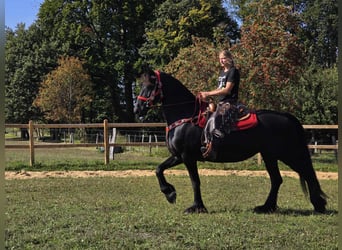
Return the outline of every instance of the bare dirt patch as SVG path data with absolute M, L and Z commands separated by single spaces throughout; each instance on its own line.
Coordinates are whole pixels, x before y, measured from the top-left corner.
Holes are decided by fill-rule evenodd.
M 5 179 L 21 179 L 44 178 L 50 178 L 67 177 L 78 178 L 101 177 L 130 177 L 151 176 L 155 176 L 155 171 L 151 170 L 127 170 L 123 171 L 44 171 L 40 172 L 30 171 L 19 171 L 15 172 L 5 171 Z M 258 171 L 236 170 L 221 170 L 203 169 L 199 169 L 199 174 L 203 176 L 226 176 L 230 175 L 243 176 L 263 176 L 268 177 L 267 171 Z M 338 173 L 334 172 L 316 172 L 318 179 L 323 180 L 323 179 L 334 180 L 338 180 Z M 187 170 L 169 170 L 165 171 L 165 175 L 188 175 Z M 282 176 L 286 176 L 296 178 L 298 178 L 298 174 L 294 172 L 290 171 L 281 171 Z

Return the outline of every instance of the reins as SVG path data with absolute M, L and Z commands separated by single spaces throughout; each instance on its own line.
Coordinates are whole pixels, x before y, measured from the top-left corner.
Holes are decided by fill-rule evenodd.
M 189 118 L 185 118 L 178 120 L 167 127 L 166 132 L 167 130 L 167 133 L 171 130 L 185 123 L 191 123 L 195 125 L 200 125 L 201 127 L 201 118 L 204 114 L 204 112 L 202 112 L 202 103 L 203 103 L 198 94 L 196 97 L 194 111 L 193 115 Z M 198 115 L 197 112 L 197 108 L 198 110 Z M 193 101 L 190 102 L 193 103 Z

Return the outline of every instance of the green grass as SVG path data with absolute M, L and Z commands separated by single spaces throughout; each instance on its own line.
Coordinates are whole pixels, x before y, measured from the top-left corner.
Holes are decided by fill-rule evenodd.
M 253 207 L 262 204 L 265 200 L 269 186 L 269 178 L 232 176 L 226 177 L 202 177 L 202 194 L 209 214 L 184 215 L 183 210 L 192 204 L 193 195 L 190 181 L 187 176 L 168 176 L 167 179 L 176 187 L 178 194 L 177 204 L 170 205 L 159 190 L 158 182 L 154 177 L 116 178 L 55 178 L 20 180 L 5 180 L 6 189 L 7 209 L 5 216 L 6 220 L 6 249 L 337 249 L 337 197 L 338 189 L 336 180 L 321 180 L 322 189 L 330 196 L 327 214 L 314 214 L 310 202 L 304 198 L 297 179 L 285 178 L 279 194 L 279 211 L 269 215 L 256 214 L 252 212 Z
M 6 157 L 6 170 L 13 171 L 18 171 L 24 169 L 36 171 L 63 170 L 114 170 L 137 169 L 154 169 L 170 155 L 165 147 L 154 148 L 150 149 L 146 147 L 126 147 L 124 153 L 115 154 L 114 160 L 111 160 L 109 165 L 104 165 L 104 155 L 97 148 L 53 148 L 35 149 L 35 166 L 29 167 L 29 149 L 6 149 L 5 153 Z M 233 163 L 221 163 L 199 162 L 199 168 L 234 170 L 265 170 L 264 164 L 257 165 L 257 158 L 256 156 L 244 161 Z M 314 167 L 317 171 L 336 172 L 338 168 L 336 159 L 333 151 L 322 151 L 322 154 L 316 154 L 312 156 Z M 281 170 L 290 170 L 287 166 L 280 162 L 279 165 Z M 178 168 L 185 169 L 182 164 L 174 168 Z
M 53 178 L 22 180 L 6 180 L 6 249 L 337 249 L 337 199 L 338 189 L 337 180 L 320 180 L 322 188 L 329 195 L 327 215 L 314 214 L 312 206 L 302 193 L 298 180 L 285 177 L 279 195 L 279 209 L 275 214 L 267 215 L 253 214 L 252 209 L 265 201 L 270 185 L 268 178 L 231 176 L 225 177 L 201 176 L 203 199 L 210 214 L 184 215 L 183 210 L 192 204 L 193 195 L 189 176 L 166 176 L 177 189 L 178 199 L 176 205 L 170 205 L 159 190 L 158 182 L 155 177 L 106 178 Z M 39 171 L 62 170 L 105 170 L 154 169 L 170 155 L 165 147 L 154 148 L 126 147 L 124 153 L 114 155 L 115 159 L 110 161 L 109 165 L 104 165 L 104 154 L 95 148 L 71 148 L 35 149 L 36 165 L 29 167 L 29 150 L 19 149 L 6 149 L 6 171 L 28 170 Z M 265 170 L 264 166 L 256 164 L 258 158 L 254 157 L 242 162 L 217 164 L 206 162 L 199 162 L 199 168 L 246 170 Z M 324 151 L 312 157 L 315 169 L 319 171 L 338 171 L 337 162 L 333 151 Z M 280 170 L 290 170 L 285 164 L 280 163 Z M 185 169 L 182 163 L 174 169 Z

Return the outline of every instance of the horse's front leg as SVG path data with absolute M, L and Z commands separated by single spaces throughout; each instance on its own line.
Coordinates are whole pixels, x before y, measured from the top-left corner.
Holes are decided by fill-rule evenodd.
M 176 191 L 174 187 L 174 186 L 167 182 L 165 177 L 164 174 L 164 170 L 168 169 L 181 163 L 182 163 L 182 159 L 176 156 L 171 156 L 157 167 L 156 171 L 156 175 L 158 179 L 161 191 L 163 192 L 166 197 L 167 201 L 171 203 L 175 203 L 176 201 Z
M 197 161 L 192 161 L 188 162 L 184 162 L 187 168 L 191 181 L 194 194 L 194 202 L 192 206 L 188 208 L 183 212 L 187 213 L 206 213 L 208 212 L 202 200 L 201 193 L 200 184 L 201 186 L 197 165 Z

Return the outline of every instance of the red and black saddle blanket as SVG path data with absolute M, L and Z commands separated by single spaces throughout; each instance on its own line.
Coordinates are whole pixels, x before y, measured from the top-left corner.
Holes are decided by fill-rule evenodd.
M 249 114 L 244 117 L 240 118 L 236 123 L 235 128 L 236 126 L 236 130 L 243 130 L 255 127 L 256 126 L 258 122 L 256 113 L 254 112 L 250 112 Z
M 231 106 L 223 105 L 218 105 L 217 111 L 213 112 L 208 110 L 208 103 L 202 102 L 200 106 L 200 110 L 198 116 L 179 120 L 165 128 L 167 132 L 180 125 L 184 123 L 192 123 L 202 128 L 204 128 L 207 122 L 211 115 L 216 115 L 215 119 L 224 121 L 223 122 L 222 126 L 229 127 L 229 131 L 237 131 L 249 129 L 255 127 L 258 123 L 257 116 L 255 112 L 250 110 L 243 105 L 236 106 L 227 104 Z M 223 120 L 217 117 L 222 115 Z
M 255 111 L 249 110 L 246 106 L 242 104 L 232 105 L 228 103 L 222 103 L 217 106 L 217 110 L 210 115 L 215 115 L 215 120 L 219 121 L 221 127 L 229 127 L 229 131 L 236 131 L 249 129 L 254 127 L 258 124 L 258 120 Z M 199 115 L 198 121 L 198 125 L 204 128 L 209 117 L 208 111 L 206 115 Z M 203 114 L 205 114 L 205 110 L 202 110 Z M 200 108 L 203 109 L 203 107 Z

